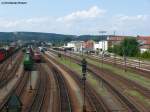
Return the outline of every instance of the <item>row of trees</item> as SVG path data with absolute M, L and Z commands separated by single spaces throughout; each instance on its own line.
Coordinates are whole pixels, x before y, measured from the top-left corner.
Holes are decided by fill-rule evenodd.
M 119 55 L 122 56 L 135 57 L 150 58 L 150 51 L 147 51 L 143 53 L 140 53 L 140 45 L 137 40 L 136 38 L 128 37 L 129 38 L 125 38 L 120 44 L 117 44 L 112 47 L 108 48 L 108 51 Z

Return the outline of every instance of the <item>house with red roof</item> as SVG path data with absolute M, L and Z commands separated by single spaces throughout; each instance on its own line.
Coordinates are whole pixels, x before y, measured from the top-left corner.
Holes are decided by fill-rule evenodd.
M 149 50 L 150 50 L 150 36 L 137 36 L 137 38 L 140 44 L 140 48 L 141 52 L 143 52 Z
M 108 43 L 108 47 L 113 47 L 113 46 L 121 43 L 125 38 L 131 37 L 133 36 L 122 36 L 113 35 L 109 36 L 109 38 L 107 39 Z

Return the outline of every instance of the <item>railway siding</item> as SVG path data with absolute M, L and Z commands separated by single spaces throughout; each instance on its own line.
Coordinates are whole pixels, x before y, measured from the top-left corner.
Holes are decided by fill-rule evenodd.
M 91 83 L 89 84 L 88 82 L 86 86 L 89 88 L 86 89 L 87 95 L 86 93 L 87 98 L 91 98 L 92 102 L 91 100 L 91 106 L 92 104 L 94 108 L 95 106 L 95 111 L 99 112 L 100 111 L 111 111 L 115 110 L 122 111 L 127 111 L 127 106 L 125 109 L 125 105 L 121 105 L 123 104 L 119 102 L 114 99 L 114 96 L 109 94 L 107 91 L 107 89 L 105 87 L 101 88 L 100 84 L 99 83 L 98 81 L 98 88 L 94 87 L 95 86 L 91 87 Z M 61 59 L 56 58 L 56 56 L 51 56 L 54 57 L 60 62 L 59 64 L 59 66 L 61 62 L 63 64 L 68 66 L 60 66 L 67 71 L 68 71 L 68 73 L 72 74 L 72 77 L 74 77 L 76 81 L 77 79 L 78 85 L 79 83 L 82 87 L 82 83 L 80 79 L 81 79 L 81 75 L 78 74 L 81 74 L 81 68 L 80 66 L 76 64 L 71 62 L 71 64 L 69 58 L 68 61 L 65 57 L 65 59 L 61 58 Z M 99 93 L 99 94 L 94 91 L 97 91 L 101 89 L 99 88 L 104 89 Z M 106 93 L 108 93 L 104 95 L 104 93 L 102 98 L 99 97 L 102 95 L 102 91 Z M 90 74 L 88 74 L 87 76 L 88 78 Z M 73 71 L 69 69 L 71 69 L 72 67 Z M 91 80 L 94 81 L 96 80 Z M 101 100 L 99 101 L 96 100 Z M 92 103 L 93 101 L 93 105 Z
M 135 82 L 140 84 L 140 85 L 149 89 L 150 89 L 150 82 L 149 84 L 150 80 L 150 79 L 147 78 L 139 74 L 136 74 L 128 71 L 126 72 L 125 73 L 123 69 L 119 69 L 112 66 L 111 65 L 103 64 L 103 68 L 106 70 L 108 70 L 113 73 L 117 75 L 121 76 L 129 80 L 131 80 Z M 87 59 L 89 63 L 90 63 L 100 68 L 102 68 L 102 64 L 98 62 L 90 60 L 91 59 Z
M 8 81 L 10 82 L 6 84 L 5 87 L 1 88 L 0 95 L 0 111 L 4 105 L 7 101 L 9 97 L 12 93 L 14 89 L 17 85 L 23 74 L 22 70 L 23 72 L 23 66 L 20 66 L 16 74 L 15 78 L 14 78 L 10 81 Z
M 58 88 L 55 80 L 54 75 L 52 72 L 52 68 L 47 65 L 48 64 L 42 64 L 42 65 L 44 69 L 49 75 L 48 74 L 49 81 L 48 85 L 50 82 L 50 87 L 49 88 L 50 92 L 49 95 L 50 93 L 49 103 L 45 104 L 48 105 L 47 111 L 50 112 L 58 112 L 60 108 L 59 104 L 60 106 L 59 97 L 60 97 L 58 93 Z M 43 112 L 45 112 L 44 110 Z
M 37 90 L 39 87 L 40 82 L 39 84 L 40 77 L 39 79 L 39 73 L 36 71 L 29 72 L 31 71 L 27 72 L 24 74 L 29 76 L 27 77 L 29 77 L 25 87 L 23 91 L 22 92 L 21 94 L 20 92 L 20 97 L 23 104 L 23 108 L 22 112 L 28 112 L 31 107 L 35 97 L 37 93 Z M 30 83 L 32 85 L 32 90 L 30 90 Z M 30 74 L 32 78 L 31 77 L 32 81 L 30 82 Z
M 51 62 L 51 64 L 55 66 L 59 71 L 60 69 L 60 71 L 65 79 L 67 83 L 67 84 L 69 87 L 68 91 L 69 89 L 69 95 L 72 96 L 71 99 L 72 110 L 76 112 L 80 112 L 82 109 L 82 102 L 83 104 L 82 99 L 81 92 L 78 86 L 75 81 L 71 78 L 71 76 L 58 65 L 52 61 L 48 58 L 44 56 L 44 58 L 50 62 Z
M 114 88 L 117 84 L 118 85 L 117 83 L 119 81 L 108 81 L 113 79 L 110 79 L 110 77 L 107 77 L 107 78 L 101 75 L 101 76 L 98 75 L 100 71 L 99 70 L 98 68 L 97 70 L 93 67 L 89 69 L 89 70 L 100 78 L 102 77 L 106 79 L 104 80 L 106 80 L 110 83 L 110 82 L 113 83 L 111 82 L 116 83 L 115 86 L 114 84 Z M 130 101 L 130 100 L 135 101 L 133 102 L 132 103 L 135 105 L 135 104 L 138 105 L 138 106 L 135 107 L 140 107 L 142 109 L 145 109 L 144 108 L 145 105 L 143 105 L 143 108 L 142 107 L 142 106 L 139 106 L 139 104 L 133 99 L 133 96 L 132 98 L 128 99 L 130 98 L 126 98 Z M 78 60 L 78 58 L 75 58 L 71 57 L 78 62 L 79 65 L 80 61 L 79 63 Z M 119 91 L 119 88 L 122 89 L 120 88 L 121 86 L 118 87 L 118 86 L 117 87 Z M 95 72 L 96 70 L 97 72 L 95 74 Z M 67 57 L 69 57 L 68 54 Z M 65 55 L 64 53 L 63 55 Z M 119 94 L 121 94 L 120 92 Z M 56 52 L 55 51 L 55 53 L 56 53 Z M 106 83 L 107 83 L 107 82 L 106 81 Z M 116 90 L 116 92 L 117 92 L 117 91 Z M 138 98 L 138 97 L 137 96 L 137 98 Z M 95 70 L 95 71 L 94 71 L 94 70 Z M 110 85 L 111 85 L 111 84 L 110 84 Z M 131 102 L 130 102 L 130 103 L 131 103 Z

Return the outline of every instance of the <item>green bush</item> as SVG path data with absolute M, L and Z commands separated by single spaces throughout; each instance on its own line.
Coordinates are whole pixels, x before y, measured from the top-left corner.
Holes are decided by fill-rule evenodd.
M 108 47 L 108 52 L 112 53 L 113 51 L 113 47 Z
M 142 58 L 146 59 L 150 59 L 150 51 L 146 51 L 142 53 L 141 56 Z

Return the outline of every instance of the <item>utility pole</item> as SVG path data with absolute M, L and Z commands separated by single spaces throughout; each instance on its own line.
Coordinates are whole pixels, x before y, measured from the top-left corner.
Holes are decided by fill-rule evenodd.
M 104 54 L 104 50 L 105 50 L 103 45 L 104 35 L 106 32 L 107 31 L 100 31 L 98 32 L 102 35 L 99 36 L 101 36 L 102 46 L 102 68 L 101 69 L 102 71 L 103 72 L 103 62 Z M 103 80 L 100 81 L 102 82 L 101 85 L 103 88 Z M 102 75 L 104 74 L 102 73 Z M 105 45 L 105 44 L 104 43 L 104 45 Z
M 82 43 L 82 59 L 83 57 L 83 41 Z
M 141 65 L 140 64 L 140 53 L 139 56 L 139 70 Z
M 101 35 L 102 47 L 102 71 L 103 69 L 103 62 L 104 58 L 103 60 L 104 56 L 104 45 L 106 44 L 103 43 L 104 41 L 103 42 L 104 38 L 104 34 L 107 32 L 105 31 L 99 31 L 99 32 Z
M 71 49 L 69 55 L 70 53 L 70 67 L 71 65 Z
M 114 52 L 114 65 L 116 65 L 116 49 L 113 48 Z M 116 31 L 114 31 L 114 38 L 116 34 Z M 114 46 L 113 45 L 113 47 L 114 47 Z
M 127 62 L 126 51 L 125 45 L 123 49 L 124 62 L 125 64 L 124 63 L 125 67 L 124 65 L 124 71 L 127 72 L 127 67 L 126 69 L 127 65 L 126 67 Z
M 142 52 L 139 51 L 139 70 L 141 67 L 141 63 L 140 60 L 141 62 L 140 57 L 140 53 Z M 143 45 L 141 42 L 138 47 L 139 47 L 139 50 L 141 46 L 143 46 Z

